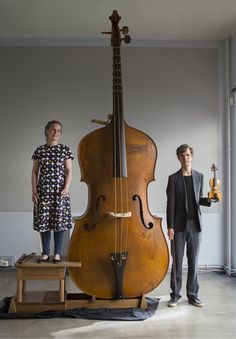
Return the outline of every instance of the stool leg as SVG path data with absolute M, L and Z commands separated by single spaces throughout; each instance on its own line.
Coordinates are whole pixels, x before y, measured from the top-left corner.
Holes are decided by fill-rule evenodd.
M 20 304 L 22 302 L 23 292 L 23 280 L 18 280 L 17 283 L 17 300 Z
M 65 280 L 63 279 L 61 280 L 60 281 L 60 302 L 64 302 L 65 300 Z
M 22 293 L 24 294 L 26 291 L 26 280 L 23 280 L 22 285 Z

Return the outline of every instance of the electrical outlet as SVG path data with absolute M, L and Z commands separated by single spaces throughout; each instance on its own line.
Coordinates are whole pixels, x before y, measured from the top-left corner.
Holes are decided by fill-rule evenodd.
M 9 266 L 13 267 L 15 263 L 15 257 L 11 256 L 0 256 L 0 267 L 11 267 Z

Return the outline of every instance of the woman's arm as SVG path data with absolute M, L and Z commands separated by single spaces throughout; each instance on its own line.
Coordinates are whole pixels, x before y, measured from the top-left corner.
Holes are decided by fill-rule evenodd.
M 72 177 L 72 161 L 71 159 L 67 159 L 65 162 L 65 184 L 63 190 L 61 191 L 61 195 L 64 196 L 68 196 L 69 192 L 69 188 L 71 183 Z
M 38 160 L 34 160 L 33 163 L 32 174 L 31 178 L 32 190 L 32 201 L 37 204 L 39 200 L 39 197 L 37 191 L 38 172 L 39 172 Z

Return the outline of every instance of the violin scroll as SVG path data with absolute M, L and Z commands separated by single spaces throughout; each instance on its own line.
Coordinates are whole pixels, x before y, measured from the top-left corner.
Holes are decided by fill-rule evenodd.
M 131 39 L 132 38 L 128 35 L 129 29 L 127 26 L 123 26 L 121 30 L 118 25 L 118 24 L 121 18 L 118 13 L 117 10 L 113 10 L 113 12 L 111 16 L 109 18 L 112 23 L 112 31 L 110 32 L 100 32 L 103 34 L 111 34 L 111 44 L 113 47 L 117 47 L 120 46 L 121 42 L 122 41 L 123 41 L 127 44 L 130 43 Z M 121 37 L 121 33 L 122 33 L 124 37 L 122 39 Z

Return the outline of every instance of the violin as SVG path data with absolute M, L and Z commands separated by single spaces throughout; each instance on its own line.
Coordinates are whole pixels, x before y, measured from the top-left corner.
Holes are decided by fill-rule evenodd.
M 210 179 L 209 184 L 211 188 L 211 190 L 208 194 L 208 199 L 212 202 L 218 202 L 222 200 L 222 194 L 220 191 L 220 187 L 221 183 L 219 179 L 217 178 L 216 171 L 219 169 L 215 166 L 214 162 L 211 167 L 211 172 L 212 170 L 214 174 L 213 178 Z

